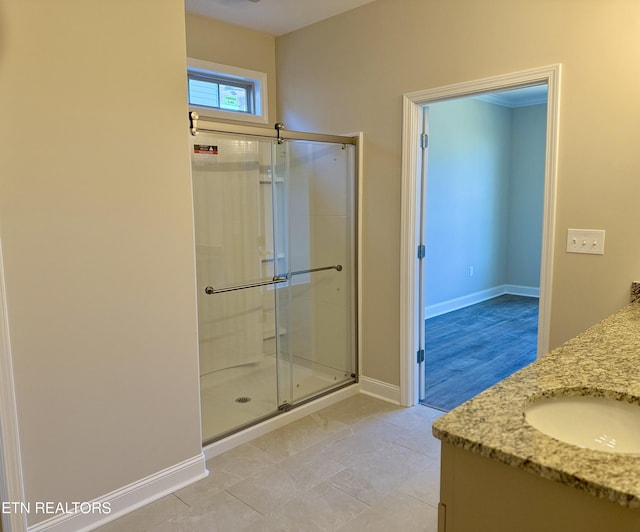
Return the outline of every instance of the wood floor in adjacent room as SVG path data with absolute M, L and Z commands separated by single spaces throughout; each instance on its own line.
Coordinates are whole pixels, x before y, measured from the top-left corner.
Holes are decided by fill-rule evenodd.
M 426 398 L 423 403 L 446 412 L 452 409 L 535 360 L 537 348 L 538 298 L 512 295 L 503 295 L 471 306 L 426 320 L 425 345 Z

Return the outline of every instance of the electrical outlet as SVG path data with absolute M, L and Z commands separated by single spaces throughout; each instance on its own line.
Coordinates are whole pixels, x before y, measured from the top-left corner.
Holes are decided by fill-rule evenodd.
M 604 252 L 605 230 L 570 229 L 568 229 L 567 244 L 566 251 L 570 253 L 597 254 L 602 255 Z

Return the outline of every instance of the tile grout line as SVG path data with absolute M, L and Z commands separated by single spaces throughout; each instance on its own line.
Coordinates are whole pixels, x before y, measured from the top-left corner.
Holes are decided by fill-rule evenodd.
M 190 510 L 192 509 L 192 506 L 190 505 L 182 499 L 174 492 L 170 494 L 173 495 L 175 497 Z
M 266 514 L 262 513 L 262 512 L 233 493 L 229 492 L 227 489 L 223 490 L 223 491 L 241 503 L 259 514 L 265 518 L 268 518 Z

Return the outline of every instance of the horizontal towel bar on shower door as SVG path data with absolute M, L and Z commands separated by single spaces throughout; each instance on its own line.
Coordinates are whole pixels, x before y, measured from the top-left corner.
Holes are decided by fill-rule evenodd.
M 268 285 L 286 282 L 288 281 L 288 277 L 274 277 L 271 279 L 251 283 L 220 288 L 215 288 L 211 286 L 207 286 L 205 289 L 205 293 L 210 295 L 215 294 L 239 290 Z
M 287 275 L 287 277 L 297 275 L 309 273 L 322 271 L 329 270 L 333 269 L 339 272 L 343 269 L 342 265 L 338 264 L 339 265 L 335 265 L 304 270 L 294 271 Z
M 276 276 L 271 279 L 251 283 L 220 288 L 215 288 L 211 286 L 207 286 L 205 289 L 205 293 L 209 295 L 245 289 L 262 286 L 287 282 L 291 276 L 328 270 L 335 270 L 339 272 L 343 269 L 341 264 L 317 268 L 295 271 L 291 272 L 282 276 Z

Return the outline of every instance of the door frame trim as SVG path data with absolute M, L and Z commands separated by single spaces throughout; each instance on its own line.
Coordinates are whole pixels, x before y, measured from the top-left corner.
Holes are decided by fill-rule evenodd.
M 0 497 L 2 501 L 16 503 L 25 502 L 22 469 L 14 379 L 5 286 L 4 269 L 1 240 L 0 241 Z M 7 532 L 27 529 L 26 515 L 21 512 L 11 512 L 2 516 L 2 530 Z
M 546 353 L 549 347 L 549 338 L 553 265 L 553 255 L 555 235 L 560 100 L 561 63 L 543 67 L 403 94 L 402 178 L 401 207 L 400 305 L 400 398 L 402 406 L 412 406 L 418 402 L 418 377 L 416 353 L 419 348 L 418 334 L 419 316 L 416 288 L 418 273 L 417 247 L 420 243 L 417 222 L 419 215 L 418 179 L 419 163 L 419 138 L 423 106 L 440 101 L 498 91 L 519 88 L 547 83 L 548 88 L 544 201 L 542 240 L 538 345 L 538 355 Z

